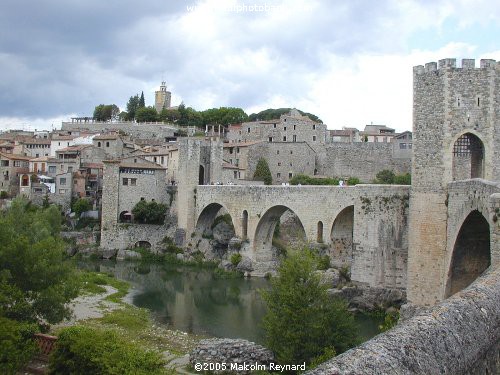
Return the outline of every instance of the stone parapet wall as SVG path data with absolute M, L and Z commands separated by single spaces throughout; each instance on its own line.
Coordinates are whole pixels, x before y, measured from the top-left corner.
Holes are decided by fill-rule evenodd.
M 356 348 L 352 349 L 308 372 L 309 375 L 332 374 L 352 375 L 373 374 L 451 374 L 457 375 L 482 374 L 500 374 L 500 268 L 492 269 L 476 281 L 468 288 L 428 310 L 400 324 L 391 330 L 380 335 Z
M 63 122 L 61 129 L 68 131 L 85 130 L 101 132 L 114 130 L 118 131 L 122 131 L 134 137 L 141 138 L 156 138 L 161 139 L 169 137 L 173 137 L 178 128 L 173 125 L 170 125 L 158 123 L 153 124 L 129 122 L 94 122 L 90 123 L 76 122 Z
M 103 228 L 101 232 L 101 248 L 109 250 L 122 250 L 133 247 L 140 241 L 146 241 L 150 243 L 153 251 L 158 249 L 160 244 L 167 234 L 174 235 L 163 225 L 139 224 L 115 224 L 105 229 Z

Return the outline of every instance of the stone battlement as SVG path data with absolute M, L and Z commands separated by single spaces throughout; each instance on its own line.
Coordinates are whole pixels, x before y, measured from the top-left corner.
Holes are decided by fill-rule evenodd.
M 439 70 L 450 69 L 454 69 L 467 70 L 476 69 L 475 63 L 475 59 L 462 59 L 461 63 L 461 67 L 457 67 L 457 58 L 445 58 L 447 59 L 442 59 L 437 62 L 429 62 L 424 65 L 413 66 L 413 70 L 414 74 L 422 74 Z M 500 67 L 500 63 L 493 59 L 481 59 L 479 69 L 495 68 L 496 66 Z

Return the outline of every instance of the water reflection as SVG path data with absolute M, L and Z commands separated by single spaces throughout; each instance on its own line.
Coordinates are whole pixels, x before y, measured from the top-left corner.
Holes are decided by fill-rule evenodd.
M 263 344 L 263 331 L 261 327 L 261 320 L 265 313 L 265 306 L 257 290 L 270 287 L 269 281 L 261 278 L 217 280 L 210 270 L 197 269 L 189 267 L 147 264 L 137 262 L 91 261 L 83 261 L 78 265 L 82 268 L 110 273 L 119 279 L 126 280 L 132 284 L 131 292 L 127 298 L 136 306 L 146 308 L 151 311 L 155 319 L 175 329 L 191 333 L 204 334 L 217 337 L 242 338 Z M 360 336 L 366 340 L 378 333 L 377 327 L 381 320 L 359 315 L 357 319 L 361 329 Z

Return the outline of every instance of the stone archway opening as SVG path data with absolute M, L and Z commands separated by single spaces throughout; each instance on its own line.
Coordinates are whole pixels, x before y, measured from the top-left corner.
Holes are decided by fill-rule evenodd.
M 135 247 L 139 247 L 149 249 L 152 247 L 151 243 L 148 241 L 139 241 L 135 243 Z
M 227 246 L 231 238 L 235 237 L 235 232 L 233 219 L 226 209 L 220 203 L 211 203 L 204 208 L 200 214 L 197 221 L 195 230 L 197 235 L 207 239 L 214 239 L 217 246 L 224 250 Z
M 332 226 L 331 235 L 331 242 L 330 257 L 332 265 L 341 267 L 350 265 L 352 260 L 353 250 L 354 210 L 354 206 L 352 205 L 345 208 L 337 215 Z
M 317 242 L 319 243 L 323 243 L 323 222 L 321 221 L 320 220 L 317 224 Z
M 302 223 L 294 211 L 285 206 L 277 205 L 268 209 L 261 218 L 257 226 L 254 239 L 254 249 L 265 258 L 272 258 L 272 252 L 273 248 L 279 254 L 286 253 L 288 249 L 299 248 L 306 243 L 306 234 Z
M 448 277 L 445 298 L 450 296 L 467 287 L 489 267 L 491 263 L 490 240 L 490 232 L 489 223 L 479 211 L 475 210 L 468 215 L 461 227 L 457 236 L 453 250 Z
M 453 149 L 452 177 L 454 181 L 475 178 L 484 178 L 484 146 L 479 137 L 471 133 L 465 133 L 458 138 L 454 144 Z
M 133 219 L 133 216 L 131 212 L 129 211 L 122 211 L 119 216 L 119 222 L 122 223 L 131 223 Z

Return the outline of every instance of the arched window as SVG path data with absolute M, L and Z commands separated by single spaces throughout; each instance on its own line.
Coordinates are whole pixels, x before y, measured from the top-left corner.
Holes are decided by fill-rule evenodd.
M 456 140 L 453 149 L 453 157 L 452 174 L 453 180 L 462 180 L 474 178 L 483 178 L 484 162 L 484 147 L 482 142 L 476 135 L 469 133 L 465 133 Z
M 323 241 L 323 225 L 322 221 L 319 221 L 317 225 L 317 241 L 318 243 L 322 243 Z

